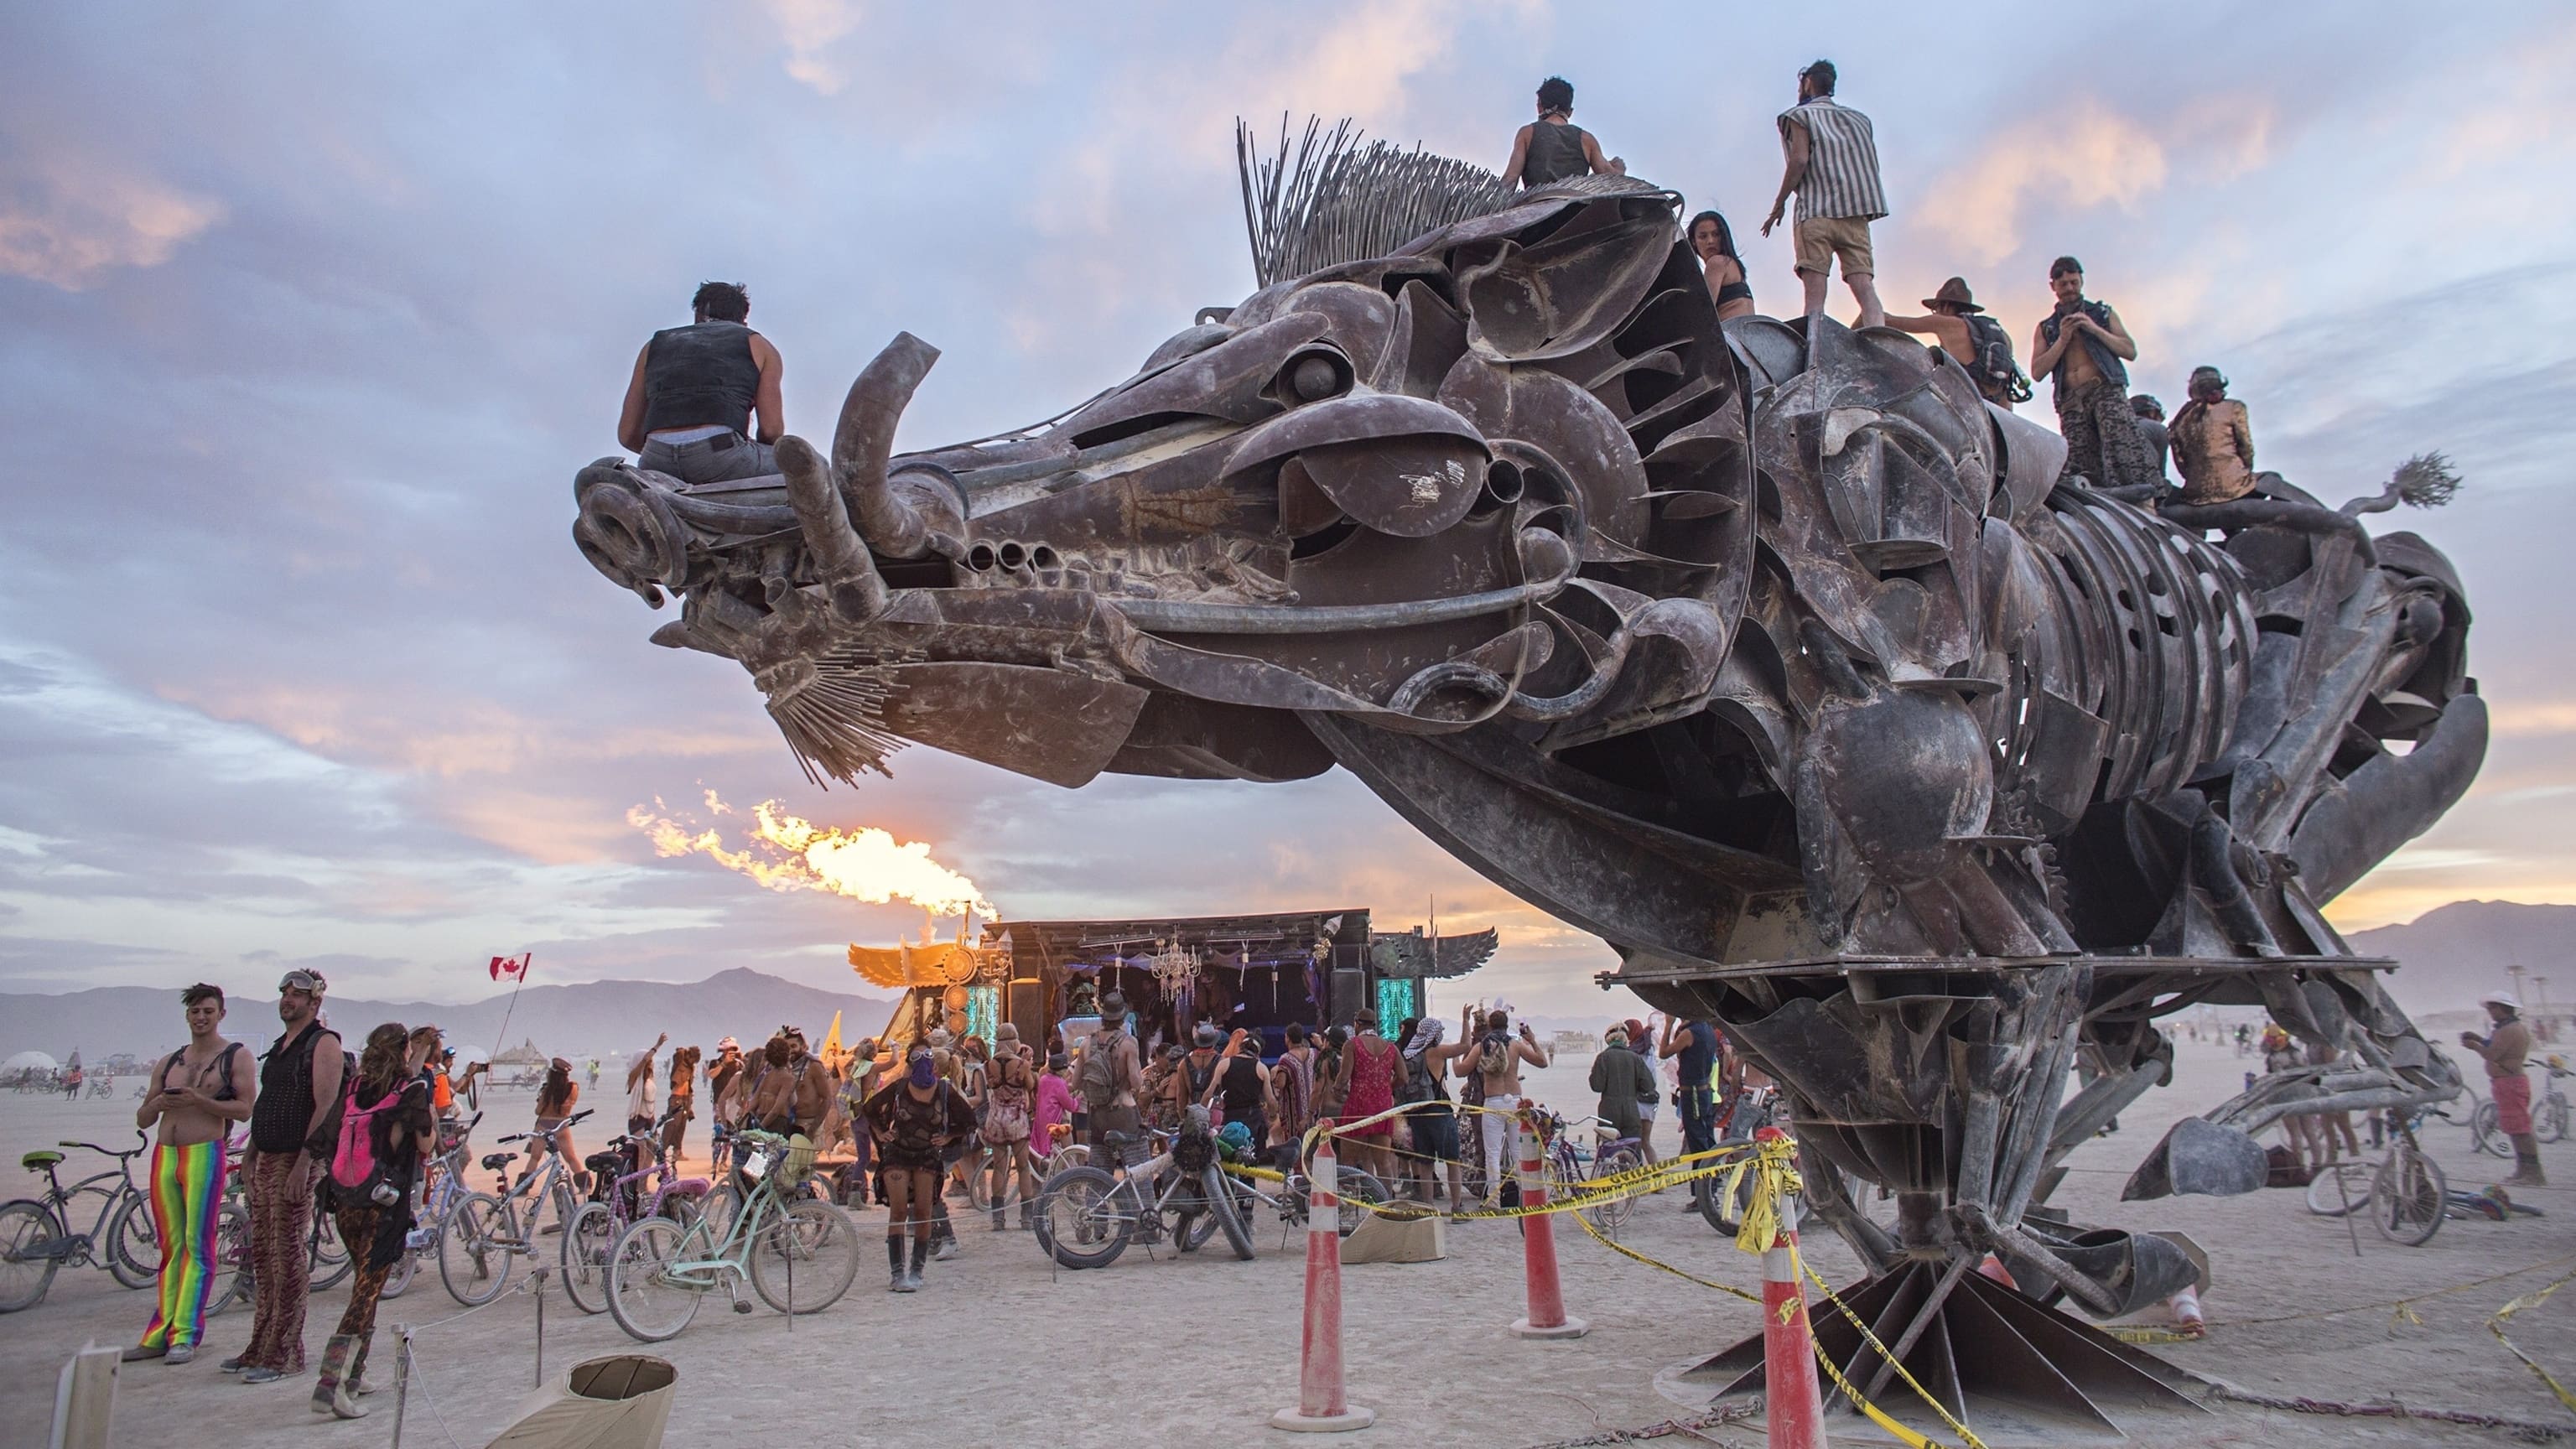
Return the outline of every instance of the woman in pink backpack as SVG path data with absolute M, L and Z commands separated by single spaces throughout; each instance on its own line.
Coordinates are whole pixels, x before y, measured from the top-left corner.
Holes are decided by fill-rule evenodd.
M 434 1037 L 414 1044 L 402 1023 L 384 1023 L 370 1032 L 345 1104 L 328 1189 L 341 1241 L 356 1263 L 348 1303 L 326 1349 L 311 1403 L 314 1411 L 348 1419 L 366 1415 L 354 1398 L 372 1391 L 363 1376 L 381 1291 L 413 1225 L 411 1189 L 434 1138 L 435 1121 L 421 1067 Z

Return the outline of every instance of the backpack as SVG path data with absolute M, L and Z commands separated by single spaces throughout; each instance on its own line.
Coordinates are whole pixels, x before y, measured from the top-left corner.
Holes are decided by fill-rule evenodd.
M 1991 397 L 2015 403 L 2028 401 L 2032 395 L 2031 382 L 2021 372 L 2015 359 L 2010 336 L 2000 324 L 1990 317 L 1972 313 L 1966 319 L 1971 335 L 1973 357 L 1968 363 L 1968 369 L 1982 391 Z
M 1499 1077 L 1509 1073 L 1512 1061 L 1511 1039 L 1506 1033 L 1494 1032 L 1481 1037 L 1480 1048 L 1476 1060 L 1477 1073 L 1481 1076 Z
M 1111 1108 L 1119 1091 L 1115 1051 L 1125 1035 L 1113 1028 L 1094 1032 L 1086 1045 L 1073 1085 L 1087 1110 L 1096 1111 Z
M 375 1117 L 399 1107 L 407 1093 L 420 1082 L 413 1077 L 363 1109 L 356 1104 L 357 1085 L 353 1075 L 343 1095 L 330 1174 L 334 1186 L 351 1190 L 367 1187 L 379 1179 L 382 1170 L 373 1153 L 372 1128 Z
M 243 1043 L 232 1042 L 216 1061 L 223 1074 L 223 1082 L 210 1097 L 213 1101 L 230 1101 L 238 1099 L 232 1084 L 232 1063 L 236 1055 L 245 1050 Z M 164 1061 L 154 1077 L 154 1088 L 158 1090 L 167 1088 L 169 1071 L 184 1059 L 185 1047 L 172 1052 Z

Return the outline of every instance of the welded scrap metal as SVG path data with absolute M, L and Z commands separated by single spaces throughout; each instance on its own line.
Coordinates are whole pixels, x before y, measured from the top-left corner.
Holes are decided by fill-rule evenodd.
M 1524 190 L 1315 130 L 1296 161 L 1242 158 L 1261 288 L 1178 327 L 1131 375 L 1048 419 L 963 443 L 896 453 L 895 424 L 938 354 L 905 334 L 859 374 L 826 453 L 785 439 L 780 477 L 695 487 L 606 458 L 577 475 L 575 541 L 594 568 L 654 606 L 680 601 L 654 641 L 738 660 L 813 777 L 855 782 L 907 739 L 1069 787 L 1106 773 L 1276 781 L 1344 766 L 1445 849 L 1528 902 L 1611 943 L 1658 1007 L 1718 1018 L 1786 1088 L 1810 1159 L 1907 1205 L 1897 1230 L 1842 1217 L 1875 1261 L 1969 1252 L 2038 1221 L 2060 1157 L 2170 1061 L 2156 1018 L 2202 1001 L 2262 1005 L 2302 1040 L 2358 1061 L 2299 1107 L 2269 1096 L 2182 1133 L 2139 1191 L 2228 1185 L 2242 1152 L 2212 1136 L 2322 1103 L 2413 1104 L 2458 1088 L 2458 1071 L 2389 1001 L 2322 914 L 2335 895 L 2458 800 L 2483 759 L 2487 719 L 2467 670 L 2468 603 L 2455 569 L 2420 537 L 2366 529 L 2380 498 L 2436 503 L 2457 481 L 2410 462 L 2384 490 L 2337 510 L 2271 473 L 2233 504 L 2153 510 L 2059 476 L 2064 444 L 1980 395 L 1957 362 L 1900 334 L 1815 318 L 1718 323 L 1672 192 L 1628 176 Z M 2108 1085 L 2062 1108 L 2060 1084 L 2079 1055 Z

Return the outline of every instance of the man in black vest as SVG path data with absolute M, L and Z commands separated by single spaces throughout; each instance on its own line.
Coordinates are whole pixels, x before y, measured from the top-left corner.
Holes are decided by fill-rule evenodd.
M 264 1055 L 242 1167 L 248 1182 L 249 1252 L 254 1294 L 254 1316 L 249 1347 L 220 1366 L 249 1383 L 272 1382 L 304 1369 L 303 1329 L 309 1292 L 309 1234 L 316 1186 L 335 1145 L 334 1124 L 341 1102 L 346 1063 L 341 1040 L 319 1020 L 326 984 L 319 972 L 297 969 L 281 979 L 278 1011 L 284 1031 Z
M 694 293 L 692 325 L 658 331 L 638 355 L 622 411 L 617 435 L 620 445 L 639 454 L 639 466 L 696 484 L 777 474 L 772 446 L 783 434 L 781 391 L 783 362 L 775 346 L 747 326 L 748 294 L 740 284 L 706 282 Z M 758 429 L 756 439 L 745 432 L 755 411 Z
M 2051 265 L 2050 281 L 2056 305 L 2034 330 L 2031 375 L 2050 377 L 2062 435 L 2068 450 L 2059 481 L 2082 477 L 2096 488 L 2153 487 L 2158 479 L 2128 399 L 2126 362 L 2136 360 L 2138 349 L 2116 311 L 2106 303 L 2085 298 L 2082 264 L 2072 256 L 2061 256 Z

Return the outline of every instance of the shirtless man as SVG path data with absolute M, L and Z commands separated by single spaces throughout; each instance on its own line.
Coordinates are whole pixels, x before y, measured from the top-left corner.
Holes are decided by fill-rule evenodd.
M 1891 316 L 1886 319 L 1889 327 L 1931 337 L 1940 349 L 1963 368 L 1988 402 L 2011 408 L 2019 375 L 2013 366 L 2007 335 L 1996 323 L 1971 320 L 1984 311 L 1962 276 L 1944 282 L 1934 296 L 1922 300 L 1929 314 L 1915 317 Z M 1981 359 L 1978 341 L 1981 331 L 1998 343 L 1996 358 Z M 2026 386 L 2019 394 L 2027 399 Z
M 2152 492 L 2159 481 L 2128 402 L 2126 362 L 2136 360 L 2138 349 L 2117 312 L 2106 303 L 2085 298 L 2082 264 L 2073 256 L 2061 256 L 2051 265 L 2050 280 L 2056 308 L 2034 328 L 2031 375 L 2050 377 L 2061 430 L 2068 449 L 2060 481 L 2082 476 L 2098 489 L 2144 486 Z
M 1495 1009 L 1482 1019 L 1483 1032 L 1475 1038 L 1475 1049 L 1456 1063 L 1461 1074 L 1473 1073 L 1481 1079 L 1484 1110 L 1479 1116 L 1488 1190 L 1496 1192 L 1512 1164 L 1513 1120 L 1521 1101 L 1521 1064 L 1542 1068 L 1550 1066 L 1548 1053 L 1540 1047 L 1530 1026 L 1524 1021 L 1514 1035 L 1508 1012 Z
M 779 1134 L 801 1132 L 816 1142 L 829 1109 L 832 1086 L 829 1074 L 809 1055 L 807 1043 L 801 1032 L 791 1031 L 771 1039 L 764 1051 L 769 1067 L 755 1088 L 746 1118 L 750 1125 Z
M 190 1041 L 162 1062 L 135 1119 L 139 1129 L 158 1127 L 150 1177 L 154 1224 L 161 1251 L 156 1311 L 139 1344 L 124 1351 L 125 1361 L 159 1358 L 170 1364 L 188 1363 L 202 1337 L 212 1275 L 216 1217 L 224 1192 L 225 1138 L 232 1124 L 250 1119 L 257 1081 L 242 1048 L 217 1033 L 227 1007 L 222 989 L 200 982 L 181 994 Z
M 2530 1111 L 2531 1091 L 2526 1072 L 2533 1039 L 2529 1026 L 2518 1017 L 2518 1001 L 2510 995 L 2496 991 L 2480 998 L 2493 1030 L 2484 1037 L 2464 1030 L 2458 1038 L 2462 1046 L 2477 1053 L 2484 1061 L 2500 1130 L 2508 1136 L 2515 1150 L 2516 1169 L 2505 1181 L 2508 1186 L 2546 1186 Z

